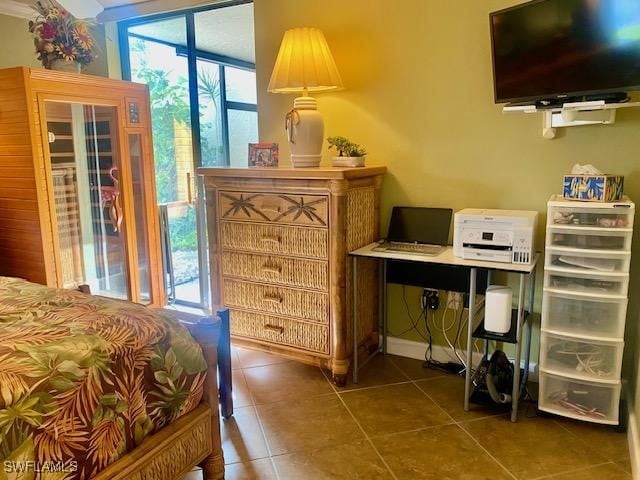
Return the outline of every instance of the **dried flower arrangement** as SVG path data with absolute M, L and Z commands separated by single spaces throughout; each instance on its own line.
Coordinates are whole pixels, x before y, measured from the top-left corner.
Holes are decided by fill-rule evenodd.
M 89 21 L 77 19 L 54 0 L 42 0 L 34 3 L 33 7 L 37 15 L 35 19 L 29 22 L 29 31 L 34 35 L 34 43 L 37 56 L 45 68 L 51 68 L 52 63 L 57 60 L 63 60 L 67 62 L 76 62 L 82 65 L 87 65 L 96 59 L 95 42 L 91 33 L 91 25 Z

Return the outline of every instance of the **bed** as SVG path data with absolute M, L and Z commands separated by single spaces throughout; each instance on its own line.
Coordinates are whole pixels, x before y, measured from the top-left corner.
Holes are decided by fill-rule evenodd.
M 76 291 L 53 289 L 14 278 L 0 277 L 0 466 L 0 480 L 15 478 L 67 480 L 85 479 L 176 480 L 200 463 L 206 480 L 224 477 L 218 418 L 217 351 L 221 323 L 215 318 L 204 319 L 187 329 L 172 317 L 133 303 L 99 297 Z M 18 475 L 20 469 L 27 471 L 25 476 Z

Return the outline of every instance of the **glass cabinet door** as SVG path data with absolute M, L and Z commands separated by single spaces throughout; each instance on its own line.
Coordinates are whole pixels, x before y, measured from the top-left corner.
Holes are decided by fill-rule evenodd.
M 76 103 L 46 102 L 45 106 L 56 218 L 59 247 L 58 277 L 64 288 L 74 288 L 83 283 L 90 285 L 92 293 L 115 298 L 130 299 L 130 293 L 121 183 L 118 141 L 117 107 L 87 105 Z

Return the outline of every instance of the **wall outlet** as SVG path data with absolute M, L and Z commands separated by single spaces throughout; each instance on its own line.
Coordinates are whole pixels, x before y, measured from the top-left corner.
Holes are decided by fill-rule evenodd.
M 421 302 L 423 309 L 437 310 L 440 305 L 439 291 L 434 289 L 425 288 L 421 298 Z
M 448 292 L 447 299 L 446 308 L 456 310 L 456 311 L 462 309 L 463 305 L 463 294 L 459 292 Z

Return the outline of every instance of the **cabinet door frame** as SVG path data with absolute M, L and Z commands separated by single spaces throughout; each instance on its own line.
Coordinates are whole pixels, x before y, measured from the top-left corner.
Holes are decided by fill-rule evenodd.
M 118 145 L 120 185 L 123 210 L 123 233 L 125 249 L 125 269 L 128 280 L 129 300 L 139 303 L 140 282 L 138 268 L 137 244 L 133 200 L 132 176 L 129 162 L 125 160 L 129 159 L 128 144 L 128 138 L 124 128 L 127 124 L 126 105 L 124 97 L 112 98 L 51 93 L 47 92 L 36 92 L 40 125 L 40 130 L 42 150 L 41 160 L 45 163 L 39 167 L 45 174 L 48 198 L 51 232 L 54 244 L 57 284 L 62 285 L 60 249 L 58 238 L 58 227 L 54 195 L 52 172 L 52 164 L 48 140 L 48 133 L 46 111 L 46 102 L 69 103 L 75 103 L 92 106 L 110 107 L 115 108 L 117 125 L 114 144 Z
M 166 304 L 166 294 L 162 280 L 164 275 L 161 243 L 159 215 L 157 208 L 157 195 L 155 185 L 155 170 L 152 141 L 145 126 L 128 126 L 124 128 L 124 142 L 128 157 L 130 150 L 129 136 L 138 135 L 141 141 L 142 157 L 142 175 L 145 180 L 144 196 L 146 225 L 144 229 L 149 259 L 151 306 L 162 306 Z M 133 200 L 133 187 L 131 182 L 131 195 Z M 145 181 L 147 179 L 153 179 L 151 183 Z M 136 262 L 138 260 L 136 249 Z

